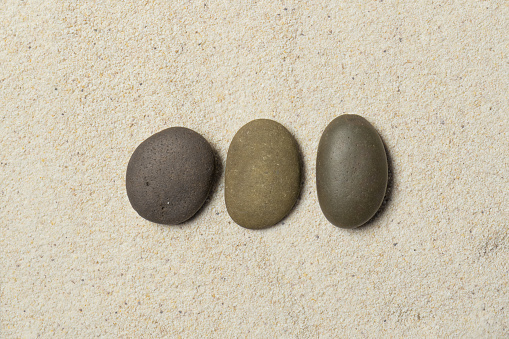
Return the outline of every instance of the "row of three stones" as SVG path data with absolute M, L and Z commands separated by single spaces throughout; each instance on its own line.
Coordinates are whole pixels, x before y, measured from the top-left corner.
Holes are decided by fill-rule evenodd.
M 297 143 L 289 131 L 280 123 L 266 119 L 257 119 L 246 124 L 235 134 L 228 151 L 225 172 L 225 204 L 230 217 L 240 226 L 251 229 L 262 229 L 275 225 L 288 215 L 299 197 L 301 186 L 301 175 L 302 163 Z M 199 211 L 206 200 L 217 177 L 214 151 L 206 139 L 195 131 L 182 127 L 172 127 L 155 134 L 144 141 L 136 148 L 128 164 L 126 176 L 126 188 L 129 201 L 138 214 L 149 221 L 162 224 L 178 224 L 189 220 Z M 324 215 L 334 225 L 345 228 L 354 228 L 362 225 L 372 218 L 381 205 L 386 191 L 388 176 L 388 163 L 383 143 L 375 128 L 365 119 L 357 115 L 344 114 L 333 120 L 323 132 L 318 147 L 316 162 L 316 181 L 319 204 Z

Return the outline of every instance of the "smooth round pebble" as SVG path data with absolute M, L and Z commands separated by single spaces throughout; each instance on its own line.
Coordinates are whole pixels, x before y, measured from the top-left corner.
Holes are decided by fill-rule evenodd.
M 272 226 L 282 220 L 291 210 L 299 196 L 301 175 L 300 158 L 297 143 L 288 130 L 282 125 L 272 120 L 264 119 L 258 119 L 250 122 L 243 126 L 235 135 L 230 145 L 227 156 L 225 171 L 225 201 L 228 213 L 237 224 L 248 229 L 260 229 Z
M 386 192 L 388 177 L 388 166 L 386 152 L 382 141 L 376 129 L 362 116 L 346 114 L 335 118 L 326 128 L 321 137 L 318 148 L 316 166 L 316 181 L 319 204 L 325 216 L 332 224 L 344 228 L 353 228 L 361 226 L 373 217 L 382 204 Z
M 138 214 L 149 221 L 162 224 L 179 224 L 191 218 L 201 207 L 205 201 L 212 186 L 214 170 L 214 156 L 212 148 L 205 138 L 193 130 L 182 127 L 171 127 L 153 135 L 141 143 L 135 150 L 128 163 L 126 175 L 126 188 L 129 201 Z

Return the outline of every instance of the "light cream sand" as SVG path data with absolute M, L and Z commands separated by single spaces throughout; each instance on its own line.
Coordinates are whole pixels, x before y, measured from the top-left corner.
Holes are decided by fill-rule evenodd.
M 259 338 L 374 337 L 509 337 L 509 5 L 507 1 L 408 2 L 398 1 L 204 1 L 108 1 L 101 4 L 88 1 L 4 1 L 0 2 L 0 211 L 1 337 L 124 337 L 139 338 L 174 337 Z M 285 221 L 266 231 L 248 231 L 231 222 L 224 205 L 223 176 L 202 212 L 190 222 L 178 227 L 159 226 L 141 219 L 130 206 L 124 189 L 124 174 L 129 157 L 141 140 L 169 126 L 186 126 L 203 134 L 217 151 L 223 164 L 234 133 L 246 122 L 261 117 L 274 119 L 285 125 L 298 139 L 305 163 L 305 181 L 300 201 Z M 315 156 L 319 138 L 327 123 L 341 113 L 360 113 L 380 131 L 390 153 L 394 174 L 392 194 L 384 212 L 370 226 L 350 232 L 330 225 L 319 210 L 315 187 Z

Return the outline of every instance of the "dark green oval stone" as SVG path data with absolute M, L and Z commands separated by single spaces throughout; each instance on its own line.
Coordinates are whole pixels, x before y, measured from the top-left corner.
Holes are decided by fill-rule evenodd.
M 346 114 L 335 118 L 326 128 L 321 137 L 318 148 L 316 166 L 316 181 L 319 204 L 325 216 L 332 224 L 344 228 L 354 228 L 362 225 L 372 218 L 382 204 L 386 192 L 388 177 L 388 165 L 384 145 L 376 129 L 362 116 Z
M 276 224 L 288 214 L 297 200 L 300 190 L 300 180 L 301 176 L 299 151 L 296 141 L 286 128 L 273 120 L 259 119 L 250 122 L 242 127 L 233 138 L 228 151 L 225 170 L 225 201 L 228 213 L 235 222 L 241 226 L 250 229 L 262 229 Z
M 126 175 L 126 188 L 129 201 L 138 214 L 149 221 L 162 224 L 179 224 L 191 218 L 201 207 L 205 201 L 212 185 L 214 169 L 214 157 L 212 148 L 203 136 L 192 130 L 182 127 L 171 127 L 153 135 L 141 143 L 135 150 L 128 163 Z

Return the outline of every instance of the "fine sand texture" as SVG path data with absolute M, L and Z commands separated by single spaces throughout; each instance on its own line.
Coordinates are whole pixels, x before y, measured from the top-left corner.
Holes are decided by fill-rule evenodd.
M 509 338 L 509 1 L 495 1 L 321 1 L 136 1 L 2 0 L 0 6 L 0 338 L 95 338 L 367 338 L 394 337 Z M 289 216 L 269 230 L 242 229 L 229 218 L 224 201 L 224 168 L 228 147 L 237 129 L 256 118 L 272 118 L 287 127 L 299 144 L 304 173 L 300 198 Z M 215 150 L 218 170 L 212 193 L 200 213 L 180 226 L 164 226 L 145 221 L 131 208 L 125 190 L 125 171 L 132 152 L 146 137 L 171 126 L 185 126 L 202 134 Z M 363 115 L 379 131 L 388 152 L 391 177 L 386 201 L 378 216 L 363 228 L 348 230 L 333 227 L 324 217 L 317 202 L 315 173 L 316 151 L 321 133 L 332 119 L 343 113 Z

